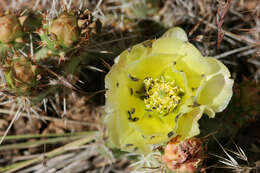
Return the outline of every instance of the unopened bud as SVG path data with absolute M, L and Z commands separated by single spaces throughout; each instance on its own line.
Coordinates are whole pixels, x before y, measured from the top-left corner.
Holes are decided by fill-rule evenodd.
M 170 170 L 180 173 L 194 173 L 197 171 L 196 170 L 203 160 L 203 145 L 200 139 L 196 138 L 191 138 L 186 140 L 178 141 L 178 137 L 175 137 L 168 143 L 165 149 L 165 152 L 163 156 L 163 162 L 165 162 Z
M 56 40 L 58 44 L 68 47 L 73 46 L 71 45 L 79 40 L 80 33 L 79 30 L 77 23 L 78 23 L 77 20 L 76 16 L 71 15 L 67 13 L 62 13 L 58 18 L 53 20 L 49 29 L 49 33 L 52 35 L 55 34 L 57 40 Z
M 8 43 L 13 41 L 20 36 L 21 36 L 22 32 L 21 26 L 18 19 L 15 15 L 7 15 L 0 17 L 0 42 L 4 43 Z

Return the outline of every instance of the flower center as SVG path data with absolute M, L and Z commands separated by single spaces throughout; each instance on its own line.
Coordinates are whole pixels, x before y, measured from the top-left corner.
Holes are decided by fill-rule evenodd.
M 166 114 L 171 112 L 177 107 L 180 102 L 183 95 L 184 95 L 184 91 L 174 83 L 176 82 L 174 81 L 169 82 L 162 79 L 163 80 L 149 78 L 145 78 L 143 82 L 145 87 L 146 96 L 144 100 L 146 108 L 153 111 L 157 112 L 161 114 Z

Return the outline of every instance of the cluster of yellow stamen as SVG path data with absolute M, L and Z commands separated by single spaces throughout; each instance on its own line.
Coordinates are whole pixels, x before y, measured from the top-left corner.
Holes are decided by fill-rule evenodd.
M 177 106 L 179 104 L 184 93 L 184 91 L 179 87 L 175 84 L 175 81 L 166 81 L 162 79 L 163 80 L 148 78 L 146 78 L 143 82 L 145 87 L 146 95 L 145 99 L 144 100 L 146 108 L 146 109 L 157 112 L 161 114 L 166 114 L 172 112 Z

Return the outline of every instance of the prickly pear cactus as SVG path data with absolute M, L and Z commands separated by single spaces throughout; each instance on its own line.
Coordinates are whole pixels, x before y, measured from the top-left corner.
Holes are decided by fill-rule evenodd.
M 6 13 L 0 17 L 0 57 L 1 63 L 0 67 L 1 73 L 1 83 L 0 88 L 2 92 L 17 96 L 15 97 L 24 96 L 28 97 L 35 103 L 40 101 L 45 97 L 50 95 L 66 85 L 65 87 L 72 86 L 76 80 L 74 79 L 67 80 L 68 76 L 73 76 L 77 78 L 75 71 L 80 71 L 79 67 L 80 61 L 84 59 L 85 55 L 83 51 L 79 51 L 88 43 L 91 31 L 96 32 L 96 26 L 100 27 L 100 23 L 96 22 L 93 18 L 91 12 L 87 10 L 83 11 L 75 10 L 74 11 L 65 9 L 56 16 L 52 17 L 46 13 L 35 11 L 26 10 L 21 13 Z
M 66 115 L 66 97 L 73 91 L 80 91 L 76 86 L 76 82 L 80 79 L 79 75 L 81 70 L 81 62 L 88 63 L 89 53 L 85 51 L 87 46 L 90 44 L 89 40 L 93 33 L 97 33 L 100 29 L 101 23 L 93 17 L 91 12 L 87 10 L 70 10 L 61 8 L 55 15 L 50 11 L 49 12 L 34 11 L 26 9 L 20 9 L 15 12 L 7 12 L 0 15 L 0 95 L 1 105 L 12 103 L 12 109 L 17 111 L 14 119 L 18 119 L 22 112 L 28 115 L 42 113 L 42 106 L 46 112 L 48 103 L 50 101 L 54 111 L 61 116 Z M 5 136 L 0 137 L 0 144 L 2 143 Z M 63 101 L 63 105 L 61 104 L 61 98 Z M 9 133 L 7 129 L 5 134 Z M 8 126 L 11 127 L 13 122 Z M 53 103 L 53 99 L 57 104 Z

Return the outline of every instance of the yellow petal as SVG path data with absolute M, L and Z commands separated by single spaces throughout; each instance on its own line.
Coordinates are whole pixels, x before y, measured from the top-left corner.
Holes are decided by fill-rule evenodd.
M 185 75 L 188 82 L 188 86 L 190 90 L 191 90 L 193 94 L 195 94 L 197 90 L 201 85 L 203 81 L 203 72 L 197 73 L 199 72 L 197 72 L 192 68 L 188 66 L 187 65 L 183 60 L 184 59 L 181 59 L 177 61 L 174 67 L 179 71 L 182 71 Z
M 215 112 L 219 112 L 226 108 L 231 98 L 233 93 L 232 90 L 233 84 L 233 80 L 228 78 L 228 77 L 221 73 L 211 77 L 206 83 L 201 92 L 200 95 L 198 102 L 201 104 L 210 106 Z
M 133 76 L 138 77 L 139 80 L 142 81 L 147 77 L 156 78 L 158 78 L 163 70 L 167 67 L 172 65 L 175 60 L 179 58 L 178 55 L 167 55 L 157 54 L 153 54 L 137 61 L 134 63 L 129 64 L 126 68 L 126 71 Z
M 205 58 L 208 63 L 210 67 L 210 69 L 209 73 L 205 73 L 208 75 L 216 74 L 217 73 L 221 73 L 225 76 L 229 77 L 231 76 L 229 71 L 227 67 L 220 61 L 214 58 L 210 57 L 205 57 Z
M 170 29 L 166 32 L 165 32 L 161 38 L 165 37 L 168 38 L 166 37 L 178 39 L 184 41 L 184 42 L 188 41 L 187 35 L 186 33 L 182 28 L 178 27 L 175 27 Z
M 209 106 L 205 106 L 205 108 L 204 113 L 210 117 L 210 118 L 214 118 L 215 116 L 215 111 Z
M 110 109 L 116 105 L 117 105 L 117 100 L 116 100 L 119 96 L 121 91 L 127 83 L 127 78 L 125 78 L 126 74 L 125 72 L 121 70 L 119 65 L 115 64 L 117 65 L 114 65 L 110 72 L 106 75 L 105 80 L 105 88 L 107 89 L 106 96 L 106 112 L 112 112 L 107 110 Z M 126 92 L 125 94 L 127 94 Z
M 152 52 L 152 53 L 157 54 L 155 53 L 166 54 L 174 54 L 179 55 L 181 60 L 187 67 L 191 69 L 198 74 L 203 74 L 208 73 L 212 70 L 211 69 L 204 57 L 201 54 L 198 49 L 191 44 L 192 43 L 182 41 L 182 40 L 169 37 L 164 37 L 157 40 L 153 43 Z
M 121 146 L 120 148 L 124 151 L 134 152 L 143 154 L 147 154 L 147 153 L 151 152 L 151 147 L 142 136 L 142 134 L 140 132 L 132 130 L 131 132 L 123 137 L 121 141 Z
M 119 148 L 124 151 L 135 152 L 144 154 L 145 153 L 151 152 L 151 147 L 143 137 L 143 135 L 139 132 L 131 128 L 126 118 L 121 116 L 119 116 L 115 113 L 116 114 L 110 114 L 105 117 L 104 123 L 106 123 L 108 130 L 109 143 L 110 147 L 114 147 Z
M 108 129 L 108 131 L 107 129 L 109 139 L 108 142 L 109 140 L 109 145 L 112 147 L 118 147 L 118 148 L 120 147 L 119 138 L 119 134 L 116 127 L 116 121 L 117 123 L 116 119 L 117 117 L 113 114 L 107 114 L 105 117 L 104 122 L 106 125 Z
M 202 116 L 204 110 L 204 106 L 200 106 L 195 108 L 190 112 L 188 113 L 183 115 L 179 118 L 178 123 L 177 134 L 181 136 L 181 139 L 186 139 L 197 135 L 200 133 L 198 121 Z
M 165 140 L 168 140 L 168 133 L 172 131 L 174 127 L 175 126 L 171 126 L 167 123 L 164 123 L 161 119 L 157 117 L 152 117 L 146 116 L 144 117 L 135 123 L 132 123 L 132 126 L 138 131 L 146 137 L 151 138 L 158 136 L 163 136 L 165 137 L 163 142 L 165 142 Z
M 144 57 L 148 54 L 148 48 L 147 48 L 142 44 L 138 44 L 134 46 L 133 47 L 128 49 L 123 52 L 115 59 L 115 63 L 119 65 L 121 67 L 119 68 L 124 68 L 126 65 L 138 60 Z
M 194 71 L 199 74 L 203 74 L 207 73 L 211 70 L 210 67 L 205 59 L 205 57 L 203 57 L 199 51 L 195 46 L 190 43 L 185 43 L 185 46 L 183 48 L 183 52 L 185 53 L 185 57 L 184 55 L 181 60 L 191 69 Z
M 185 42 L 179 39 L 175 39 L 170 37 L 166 37 L 162 38 L 155 40 L 152 46 L 152 53 L 155 54 L 171 54 L 184 55 L 185 53 L 184 49 L 183 49 L 185 46 Z
M 128 64 L 143 58 L 143 57 L 147 56 L 148 52 L 148 49 L 144 46 L 141 44 L 139 44 L 134 46 L 129 50 L 130 52 L 127 57 L 128 61 Z

